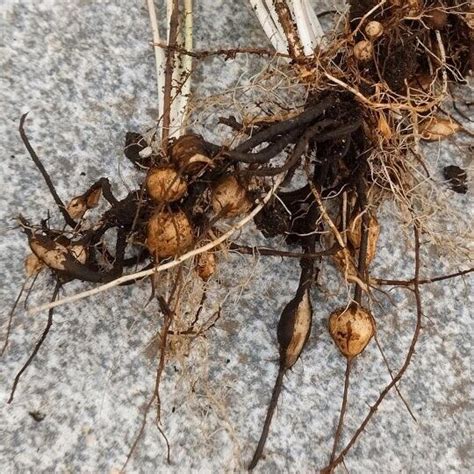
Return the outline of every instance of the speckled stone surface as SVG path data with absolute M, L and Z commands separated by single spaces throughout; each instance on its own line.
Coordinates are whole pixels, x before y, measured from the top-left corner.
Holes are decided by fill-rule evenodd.
M 143 130 L 152 125 L 156 114 L 154 64 L 145 1 L 2 0 L 1 11 L 0 89 L 1 105 L 0 136 L 0 199 L 1 337 L 3 342 L 10 308 L 24 280 L 23 261 L 28 247 L 14 220 L 18 213 L 39 221 L 48 209 L 56 213 L 52 200 L 20 141 L 17 130 L 20 115 L 28 110 L 27 132 L 65 200 L 81 192 L 99 176 L 108 176 L 121 196 L 140 178 L 124 159 L 122 149 L 126 130 Z M 44 472 L 112 473 L 120 470 L 141 423 L 144 407 L 153 389 L 156 361 L 145 356 L 146 347 L 160 326 L 159 312 L 154 304 L 144 307 L 150 293 L 146 285 L 114 290 L 57 310 L 49 337 L 19 385 L 13 404 L 6 403 L 15 373 L 26 360 L 45 324 L 46 314 L 32 316 L 20 308 L 14 320 L 9 347 L 0 361 L 0 469 L 1 473 Z M 162 385 L 162 422 L 171 446 L 171 466 L 165 463 L 166 448 L 150 417 L 145 433 L 126 471 L 131 472 L 243 472 L 255 448 L 277 368 L 276 325 L 280 311 L 298 282 L 297 262 L 232 255 L 223 257 L 220 270 L 209 292 L 209 315 L 231 288 L 220 319 L 206 337 L 197 339 L 186 361 L 170 360 Z M 423 287 L 424 317 L 420 344 L 400 389 L 418 420 L 414 422 L 396 393 L 388 396 L 345 462 L 349 473 L 439 473 L 472 471 L 472 416 L 470 397 L 472 279 L 464 278 Z M 343 301 L 346 289 L 331 266 L 325 265 L 319 286 L 312 294 L 315 311 L 313 333 L 301 360 L 288 375 L 259 472 L 314 472 L 327 463 L 341 397 L 345 362 L 339 356 L 325 329 L 328 314 Z M 241 1 L 198 0 L 196 4 L 196 41 L 199 48 L 267 44 L 252 13 Z M 379 293 L 373 310 L 377 320 L 379 339 L 392 369 L 402 365 L 415 323 L 414 298 L 407 290 L 389 290 L 390 299 Z M 343 443 L 347 441 L 390 377 L 376 346 L 373 342 L 354 366 Z M 390 205 L 381 211 L 382 237 L 372 273 L 389 278 L 410 277 L 413 271 L 413 249 L 392 217 Z M 455 194 L 442 184 L 441 168 L 449 163 L 469 167 L 470 159 L 464 146 L 430 145 L 427 156 L 464 231 L 473 217 L 472 194 Z M 251 77 L 253 62 L 241 57 L 236 62 L 215 59 L 197 67 L 194 88 L 200 96 L 231 86 L 242 73 Z M 422 274 L 426 276 L 457 270 L 459 265 L 450 257 L 424 246 Z M 32 306 L 50 299 L 53 282 L 45 275 L 39 278 L 28 304 Z M 74 282 L 64 287 L 64 294 L 72 294 L 88 286 Z M 264 241 L 257 231 L 250 231 L 240 239 L 247 242 Z M 44 415 L 43 421 L 34 421 L 32 411 Z

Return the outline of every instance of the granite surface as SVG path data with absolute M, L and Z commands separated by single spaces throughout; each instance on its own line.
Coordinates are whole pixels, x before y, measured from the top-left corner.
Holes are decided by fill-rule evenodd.
M 122 151 L 125 132 L 150 128 L 156 115 L 154 63 L 146 7 L 143 1 L 2 0 L 1 6 L 0 88 L 1 105 L 0 136 L 0 195 L 1 341 L 6 330 L 8 312 L 24 280 L 23 261 L 27 251 L 26 240 L 16 226 L 15 217 L 20 213 L 37 221 L 49 210 L 56 215 L 54 204 L 21 144 L 17 129 L 20 115 L 28 110 L 27 132 L 64 199 L 77 195 L 100 176 L 108 176 L 121 196 L 141 178 L 124 159 Z M 6 403 L 14 376 L 32 349 L 45 324 L 46 314 L 29 315 L 21 306 L 15 317 L 8 349 L 0 361 L 0 464 L 2 473 L 43 472 L 111 473 L 120 470 L 141 423 L 144 407 L 153 389 L 156 361 L 144 351 L 160 326 L 160 314 L 154 303 L 145 307 L 150 292 L 146 284 L 117 289 L 56 311 L 52 331 L 36 359 L 24 375 L 12 404 Z M 297 262 L 282 259 L 221 255 L 220 271 L 210 286 L 206 314 L 211 314 L 226 297 L 221 318 L 207 336 L 195 340 L 188 358 L 169 361 L 161 388 L 163 428 L 171 444 L 171 465 L 165 464 L 166 447 L 150 416 L 144 436 L 128 466 L 127 472 L 242 472 L 253 454 L 276 373 L 276 325 L 280 311 L 298 282 Z M 414 423 L 397 394 L 389 395 L 344 463 L 349 473 L 423 473 L 472 472 L 471 339 L 472 279 L 466 277 L 423 287 L 424 314 L 423 329 L 414 360 L 399 387 L 418 420 Z M 286 380 L 259 472 L 313 472 L 324 466 L 329 456 L 337 411 L 340 405 L 345 364 L 325 331 L 327 315 L 344 300 L 346 289 L 333 268 L 325 264 L 319 286 L 313 290 L 314 328 L 305 352 Z M 267 45 L 249 8 L 241 1 L 197 0 L 195 42 L 203 48 Z M 415 323 L 414 299 L 410 291 L 391 289 L 387 295 L 377 294 L 373 310 L 377 320 L 379 340 L 392 369 L 402 365 Z M 343 441 L 347 441 L 390 377 L 375 343 L 371 344 L 355 365 L 351 382 L 349 407 Z M 387 206 L 381 208 L 382 236 L 373 274 L 389 278 L 411 277 L 413 270 L 413 248 Z M 465 232 L 473 218 L 472 193 L 461 195 L 450 191 L 442 181 L 441 168 L 449 164 L 472 167 L 465 145 L 430 145 L 427 155 L 457 220 L 446 224 L 446 239 L 457 233 L 456 223 Z M 240 76 L 251 77 L 260 65 L 248 58 L 233 60 L 214 59 L 196 66 L 194 90 L 200 98 L 232 86 Z M 425 245 L 422 272 L 425 277 L 459 269 L 461 264 L 451 256 Z M 51 297 L 53 282 L 45 273 L 37 281 L 28 303 L 31 307 Z M 250 230 L 239 238 L 247 243 L 265 241 L 257 231 Z M 63 292 L 69 295 L 89 286 L 82 283 L 68 283 Z M 462 95 L 472 94 L 472 89 L 464 88 Z

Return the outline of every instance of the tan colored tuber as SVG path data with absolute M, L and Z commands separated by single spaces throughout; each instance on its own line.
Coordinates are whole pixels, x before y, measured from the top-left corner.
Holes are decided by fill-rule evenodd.
M 347 358 L 351 359 L 361 353 L 368 344 L 375 333 L 375 321 L 368 310 L 356 304 L 352 304 L 347 308 L 341 308 L 331 313 L 328 323 L 330 335 L 342 354 Z
M 280 361 L 285 369 L 291 368 L 297 361 L 309 337 L 312 323 L 312 307 L 309 293 L 309 289 L 306 289 L 301 296 L 294 299 L 286 306 L 278 327 L 278 335 L 280 346 Z M 285 318 L 283 314 L 288 313 Z M 287 337 L 289 333 L 290 337 Z
M 66 207 L 67 212 L 73 220 L 80 220 L 88 209 L 87 204 L 87 200 L 82 196 L 79 196 L 72 198 Z
M 148 222 L 147 235 L 146 244 L 151 254 L 156 258 L 161 258 L 174 256 L 184 251 L 192 245 L 193 241 L 193 232 L 192 227 L 185 213 L 181 211 L 171 213 L 166 211 L 154 212 Z
M 186 134 L 177 139 L 172 146 L 171 151 L 171 159 L 182 172 L 190 174 L 195 174 L 202 170 L 206 166 L 213 165 L 213 161 L 209 157 L 205 148 L 204 140 L 200 135 L 194 134 Z
M 87 249 L 84 245 L 80 244 L 74 244 L 68 247 L 72 255 L 79 263 L 84 264 L 86 263 L 88 255 Z
M 72 198 L 66 207 L 67 211 L 73 220 L 78 220 L 82 219 L 87 210 L 97 207 L 99 201 L 102 194 L 102 190 L 99 186 L 95 189 L 92 189 L 82 195 Z
M 340 248 L 336 253 L 331 256 L 335 264 L 339 271 L 343 274 L 345 279 L 349 281 L 354 281 L 354 278 L 358 278 L 358 274 L 355 261 L 353 257 L 350 253 L 347 248 Z
M 373 47 L 370 41 L 362 40 L 355 44 L 353 49 L 354 55 L 358 61 L 362 62 L 366 62 L 371 60 L 373 55 Z
M 384 30 L 383 26 L 380 22 L 376 21 L 371 21 L 369 22 L 368 22 L 365 28 L 365 33 L 366 35 L 370 40 L 374 40 L 378 38 L 382 35 Z
M 239 215 L 244 214 L 250 210 L 252 204 L 247 195 L 247 191 L 238 181 L 234 176 L 227 176 L 222 178 L 213 189 L 211 201 L 213 209 L 215 213 L 225 217 L 235 217 Z
M 66 246 L 41 235 L 34 235 L 29 241 L 31 249 L 38 259 L 51 269 L 62 271 L 67 271 L 68 262 L 74 261 L 75 260 L 83 265 L 87 260 L 87 249 L 81 244 L 73 244 Z
M 153 201 L 160 203 L 167 203 L 176 201 L 182 198 L 187 191 L 187 183 L 173 167 L 161 167 L 159 168 L 153 168 L 150 170 L 146 179 L 146 187 L 148 194 Z

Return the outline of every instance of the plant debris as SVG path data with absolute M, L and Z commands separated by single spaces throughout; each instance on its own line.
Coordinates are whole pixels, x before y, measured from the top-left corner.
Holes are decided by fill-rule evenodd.
M 449 165 L 443 169 L 443 173 L 444 177 L 447 181 L 451 189 L 457 193 L 461 194 L 465 194 L 468 190 L 467 183 L 467 175 L 466 171 L 459 167 L 454 165 Z
M 160 73 L 165 99 L 160 127 L 145 133 L 127 132 L 124 153 L 139 173 L 139 186 L 121 199 L 115 197 L 108 177 L 100 177 L 82 194 L 73 196 L 65 206 L 24 130 L 26 115 L 20 119 L 20 135 L 29 154 L 44 179 L 63 218 L 62 226 L 51 225 L 48 217 L 36 224 L 23 216 L 17 218 L 32 251 L 25 261 L 28 278 L 48 270 L 56 281 L 45 330 L 14 381 L 9 402 L 13 401 L 17 385 L 52 328 L 54 307 L 69 300 L 56 301 L 61 287 L 74 280 L 97 284 L 96 292 L 147 278 L 164 319 L 156 337 L 158 350 L 156 384 L 144 414 L 142 426 L 127 456 L 127 465 L 144 431 L 149 409 L 156 406 L 156 425 L 166 440 L 168 462 L 171 448 L 160 424 L 160 382 L 169 356 L 185 337 L 197 338 L 214 326 L 220 317 L 220 309 L 206 322 L 201 321 L 201 312 L 206 300 L 206 290 L 221 263 L 216 251 L 237 250 L 242 253 L 299 258 L 300 282 L 281 314 L 277 330 L 279 350 L 278 373 L 261 434 L 249 470 L 261 459 L 285 376 L 305 349 L 312 326 L 312 308 L 318 298 L 317 281 L 325 257 L 335 265 L 351 294 L 346 301 L 336 301 L 328 322 L 329 332 L 347 363 L 343 399 L 331 457 L 323 472 L 331 472 L 344 459 L 389 391 L 397 385 L 410 363 L 421 328 L 422 306 L 420 285 L 436 280 L 420 280 L 420 235 L 426 227 L 415 190 L 426 181 L 422 156 L 419 152 L 420 140 L 442 140 L 462 131 L 452 119 L 438 116 L 438 108 L 447 95 L 449 82 L 463 83 L 470 64 L 472 30 L 466 18 L 468 5 L 452 1 L 400 2 L 352 1 L 345 26 L 324 44 L 315 45 L 298 30 L 298 11 L 282 0 L 275 1 L 273 12 L 287 46 L 281 54 L 286 74 L 305 91 L 299 104 L 288 110 L 269 101 L 267 115 L 245 117 L 241 124 L 234 116 L 220 118 L 233 136 L 232 142 L 213 143 L 191 129 L 174 130 L 176 105 L 172 93 L 189 86 L 183 58 L 208 57 L 213 52 L 191 53 L 180 42 L 181 13 L 178 0 L 172 2 L 168 43 L 163 49 L 155 40 L 154 47 L 163 54 L 164 66 Z M 386 387 L 348 443 L 338 452 L 347 402 L 351 366 L 368 345 L 383 319 L 376 309 L 369 311 L 373 288 L 386 284 L 409 287 L 416 296 L 417 323 L 406 361 Z M 380 227 L 376 210 L 385 199 L 395 201 L 414 227 L 415 273 L 412 280 L 382 280 L 371 276 L 371 264 L 376 258 Z M 282 237 L 293 250 L 248 247 L 225 241 L 252 220 L 266 238 Z M 467 173 L 457 166 L 445 167 L 444 176 L 455 193 L 467 193 Z M 191 272 L 193 283 L 202 289 L 201 303 L 192 312 L 185 308 L 190 285 L 184 276 Z M 166 270 L 171 284 L 165 293 L 159 287 L 158 273 Z M 467 274 L 471 270 L 437 278 L 442 279 Z M 250 50 L 233 50 L 233 56 Z M 253 53 L 265 56 L 258 48 Z

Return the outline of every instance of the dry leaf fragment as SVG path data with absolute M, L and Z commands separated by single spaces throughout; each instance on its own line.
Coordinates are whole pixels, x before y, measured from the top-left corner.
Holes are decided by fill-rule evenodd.
M 420 124 L 420 129 L 421 137 L 425 140 L 433 141 L 442 139 L 450 136 L 460 130 L 460 125 L 453 121 L 447 118 L 433 117 Z
M 382 136 L 386 139 L 390 139 L 392 136 L 392 132 L 384 113 L 380 113 L 378 120 L 377 129 Z

